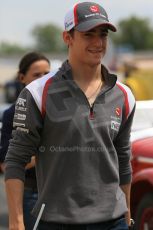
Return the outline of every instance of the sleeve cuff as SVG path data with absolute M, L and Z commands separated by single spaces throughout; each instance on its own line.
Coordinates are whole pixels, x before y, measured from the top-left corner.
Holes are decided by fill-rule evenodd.
M 123 185 L 131 183 L 132 177 L 131 173 L 128 174 L 120 176 L 120 185 Z
M 18 179 L 23 181 L 24 183 L 25 181 L 25 170 L 23 168 L 8 166 L 7 169 L 4 174 L 5 174 L 5 180 L 12 179 Z

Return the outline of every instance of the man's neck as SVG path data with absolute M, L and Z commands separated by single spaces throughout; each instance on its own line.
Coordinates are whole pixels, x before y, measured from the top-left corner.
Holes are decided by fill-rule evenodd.
M 101 70 L 101 64 L 93 66 L 87 65 L 82 65 L 71 62 L 71 59 L 69 62 L 71 66 L 72 70 L 73 77 L 74 81 L 81 83 L 79 84 L 89 83 L 102 79 Z
M 101 66 L 100 64 L 96 66 L 82 65 L 74 65 L 73 62 L 69 61 L 70 65 L 71 65 L 72 71 L 73 79 L 80 88 L 83 91 L 87 98 L 91 106 L 93 104 L 102 87 L 103 87 L 103 83 L 101 70 Z

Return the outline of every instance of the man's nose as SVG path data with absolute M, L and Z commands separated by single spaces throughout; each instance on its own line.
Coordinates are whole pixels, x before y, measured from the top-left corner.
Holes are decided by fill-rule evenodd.
M 98 35 L 94 36 L 94 40 L 93 41 L 95 45 L 101 47 L 103 42 L 102 39 L 101 35 L 97 34 Z

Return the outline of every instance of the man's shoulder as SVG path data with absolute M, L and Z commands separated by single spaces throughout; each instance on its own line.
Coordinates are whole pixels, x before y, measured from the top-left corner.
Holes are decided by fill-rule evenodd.
M 124 94 L 125 95 L 129 97 L 133 97 L 133 100 L 135 100 L 134 96 L 131 89 L 129 87 L 123 83 L 119 81 L 117 81 L 116 84 L 118 87 Z
M 56 79 L 56 73 L 58 72 L 58 68 L 57 70 L 50 72 L 46 75 L 45 75 L 42 77 L 32 82 L 24 88 L 29 91 L 37 105 L 40 111 L 41 111 L 42 107 L 42 101 L 44 97 L 43 96 L 44 94 L 45 96 L 48 89 L 48 87 L 52 80 L 54 76 L 55 76 Z
M 58 70 L 59 69 L 52 71 L 40 78 L 33 81 L 25 87 L 30 91 L 30 92 L 37 88 L 44 88 L 47 82 L 53 77 L 54 77 Z
M 117 80 L 116 84 L 119 89 L 123 94 L 125 103 L 126 113 L 127 118 L 129 115 L 130 115 L 132 111 L 135 106 L 135 98 L 130 88 L 126 85 L 118 81 Z

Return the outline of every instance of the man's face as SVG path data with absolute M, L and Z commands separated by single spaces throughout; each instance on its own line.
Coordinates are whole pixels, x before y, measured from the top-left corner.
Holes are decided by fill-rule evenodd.
M 99 26 L 87 32 L 81 32 L 74 30 L 74 34 L 72 35 L 68 45 L 69 46 L 70 58 L 71 58 L 83 64 L 87 64 L 92 66 L 101 64 L 101 60 L 104 56 L 106 52 L 107 42 L 108 31 L 100 26 Z

